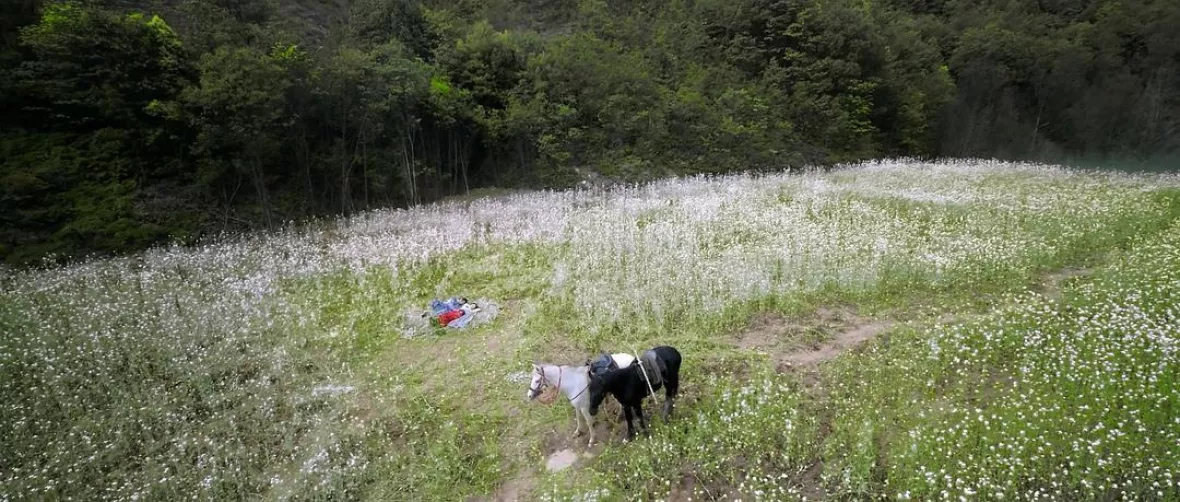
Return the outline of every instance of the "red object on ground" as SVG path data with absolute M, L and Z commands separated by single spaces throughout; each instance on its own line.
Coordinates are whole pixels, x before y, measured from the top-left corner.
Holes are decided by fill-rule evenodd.
M 447 326 L 451 322 L 456 319 L 463 316 L 463 310 L 451 310 L 439 315 L 438 320 L 442 326 Z

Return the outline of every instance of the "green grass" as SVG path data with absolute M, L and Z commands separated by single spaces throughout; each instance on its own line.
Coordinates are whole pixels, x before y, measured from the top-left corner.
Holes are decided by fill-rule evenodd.
M 1175 192 L 1153 193 L 1152 211 L 1121 214 L 1102 223 L 1101 231 L 1067 233 L 1069 221 L 1045 221 L 1032 217 L 1007 222 L 1005 229 L 1014 234 L 1052 240 L 1051 252 L 1023 256 L 1021 261 L 969 263 L 936 277 L 905 262 L 886 268 L 875 288 L 849 291 L 833 285 L 808 295 L 773 295 L 733 305 L 714 315 L 693 315 L 681 310 L 668 314 L 678 327 L 671 333 L 638 321 L 591 327 L 578 323 L 571 297 L 546 294 L 546 278 L 563 253 L 561 248 L 528 246 L 491 253 L 467 250 L 438 258 L 402 277 L 403 290 L 395 292 L 366 286 L 396 282 L 382 273 L 333 280 L 306 303 L 329 311 L 345 304 L 351 313 L 373 313 L 356 324 L 358 342 L 370 339 L 365 332 L 390 333 L 393 327 L 365 331 L 364 327 L 395 316 L 376 305 L 422 304 L 449 291 L 477 291 L 537 306 L 537 313 L 506 334 L 504 327 L 440 333 L 454 344 L 440 348 L 438 340 L 374 343 L 395 354 L 453 354 L 453 360 L 494 367 L 528 361 L 530 353 L 558 360 L 569 352 L 589 354 L 613 347 L 645 347 L 655 343 L 673 343 L 688 355 L 685 370 L 688 406 L 684 420 L 658 426 L 649 445 L 607 449 L 583 473 L 563 476 L 553 496 L 609 487 L 616 496 L 660 497 L 690 475 L 707 480 L 693 485 L 752 494 L 758 491 L 771 498 L 798 494 L 802 471 L 821 458 L 825 465 L 823 483 L 831 495 L 857 498 L 901 491 L 884 483 L 895 476 L 889 464 L 890 448 L 907 429 L 896 427 L 910 415 L 890 416 L 889 410 L 937 413 L 927 406 L 953 406 L 996 394 L 973 386 L 996 382 L 990 366 L 943 369 L 939 391 L 928 394 L 920 362 L 905 359 L 930 337 L 903 327 L 889 336 L 889 355 L 849 356 L 824 374 L 824 385 L 848 390 L 832 391 L 819 401 L 809 401 L 792 377 L 771 374 L 769 361 L 729 346 L 723 336 L 742 328 L 745 321 L 760 312 L 778 312 L 798 319 L 822 305 L 850 305 L 862 312 L 899 319 L 922 319 L 942 313 L 981 312 L 1010 303 L 1011 294 L 1036 285 L 1040 275 L 1067 266 L 1097 266 L 1109 254 L 1123 252 L 1162 230 L 1178 215 Z M 520 469 L 536 468 L 511 456 L 530 453 L 537 464 L 546 438 L 530 437 L 531 428 L 484 429 L 475 417 L 503 418 L 515 413 L 543 421 L 568 422 L 568 409 L 520 411 L 523 404 L 507 398 L 497 406 L 478 406 L 482 415 L 468 416 L 459 408 L 448 414 L 474 430 L 500 434 L 506 442 L 528 445 L 507 448 L 441 433 L 433 447 L 398 452 L 410 459 L 430 457 L 432 462 L 419 469 L 397 469 L 378 477 L 420 487 L 426 498 L 487 493 L 502 477 L 493 461 L 481 482 L 473 482 L 488 458 L 461 453 L 468 447 Z M 946 210 L 936 205 L 886 199 L 866 201 L 910 228 L 964 228 L 969 216 L 984 217 L 986 208 L 965 207 Z M 487 385 L 496 373 L 475 371 L 446 384 L 421 382 L 424 402 L 453 397 L 462 408 L 462 391 L 452 396 L 447 390 Z M 521 336 L 516 350 L 498 355 L 462 348 L 469 341 L 475 344 L 493 336 Z M 444 363 L 401 368 L 413 375 L 446 371 Z M 818 434 L 820 417 L 834 416 L 829 434 Z M 761 402 L 743 414 L 735 406 L 742 399 Z M 505 397 L 521 394 L 521 386 L 498 386 Z M 439 455 L 454 459 L 450 468 L 437 465 Z M 724 389 L 744 389 L 750 393 L 739 398 Z M 897 383 L 916 382 L 913 390 Z M 336 293 L 343 286 L 354 294 Z
M 1023 172 L 937 176 L 900 169 L 896 172 L 848 172 L 782 179 L 758 192 L 740 180 L 700 182 L 675 195 L 576 202 L 562 239 L 468 243 L 393 266 L 333 266 L 302 274 L 276 275 L 270 291 L 253 281 L 275 256 L 246 254 L 211 263 L 163 262 L 141 270 L 123 261 L 7 278 L 0 302 L 0 419 L 13 430 L 0 438 L 0 496 L 19 498 L 199 498 L 453 500 L 490 495 L 512 479 L 522 499 L 657 499 L 691 492 L 693 499 L 907 498 L 1177 499 L 1177 338 L 1180 318 L 1170 298 L 1180 297 L 1180 190 L 1125 179 Z M 657 344 L 673 344 L 684 354 L 683 391 L 673 422 L 653 421 L 652 437 L 621 445 L 622 424 L 607 410 L 610 436 L 572 471 L 544 473 L 544 457 L 562 448 L 586 449 L 572 440 L 572 409 L 525 402 L 526 383 L 511 379 L 534 361 L 574 364 L 598 352 L 643 350 Z M 779 373 L 774 357 L 839 335 L 820 312 L 856 313 L 852 322 L 891 321 L 894 328 L 824 364 Z M 405 338 L 406 321 L 435 297 L 493 298 L 502 310 L 494 322 L 462 330 L 420 330 Z M 759 315 L 790 327 L 756 350 L 740 348 L 738 337 Z M 844 189 L 817 197 L 806 184 L 817 178 Z M 1071 267 L 1088 271 L 1054 286 L 1047 277 Z M 341 227 L 324 241 L 349 243 L 351 231 Z M 472 225 L 490 229 L 473 200 Z M 400 229 L 399 239 L 427 238 Z M 1034 294 L 1052 286 L 1061 295 Z
M 869 351 L 840 360 L 824 376 L 832 384 L 833 434 L 827 439 L 828 485 L 836 492 L 851 495 L 908 493 L 916 500 L 939 498 L 944 490 L 959 494 L 973 492 L 982 498 L 1026 498 L 1035 493 L 1054 499 L 1086 500 L 1112 498 L 1151 499 L 1176 497 L 1175 470 L 1180 454 L 1176 444 L 1174 356 L 1170 355 L 1177 329 L 1173 299 L 1180 226 L 1175 226 L 1096 270 L 1096 279 L 1067 287 L 1060 303 L 1035 295 L 1022 295 L 978 321 L 945 326 L 923 326 L 901 330 Z

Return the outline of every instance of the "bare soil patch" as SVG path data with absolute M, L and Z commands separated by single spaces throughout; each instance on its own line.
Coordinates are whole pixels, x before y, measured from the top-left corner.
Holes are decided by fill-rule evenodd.
M 621 407 L 610 396 L 605 400 L 593 422 L 595 444 L 588 449 L 589 433 L 583 424 L 581 435 L 573 436 L 575 426 L 574 410 L 562 396 L 558 401 L 551 405 L 563 408 L 568 414 L 568 418 L 552 424 L 552 429 L 545 437 L 542 447 L 542 451 L 547 457 L 563 450 L 568 450 L 592 456 L 600 452 L 606 444 L 622 442 L 626 428 L 625 420 L 620 420 Z
M 695 490 L 696 482 L 693 476 L 689 475 L 685 475 L 677 485 L 671 491 L 668 498 L 668 502 L 686 502 L 692 500 L 692 496 Z
M 493 493 L 491 497 L 482 497 L 469 499 L 469 502 L 483 501 L 492 502 L 514 502 L 522 500 L 527 500 L 529 494 L 533 489 L 536 483 L 535 474 L 532 470 L 524 469 L 515 476 L 504 483 Z
M 778 358 L 777 362 L 788 366 L 809 365 L 817 364 L 834 358 L 845 351 L 852 349 L 873 338 L 892 327 L 892 322 L 863 319 L 856 323 L 837 333 L 833 339 L 814 350 L 808 351 L 795 351 L 784 354 Z
M 556 472 L 564 470 L 572 466 L 578 460 L 579 455 L 570 449 L 563 449 L 548 456 L 545 464 L 548 471 Z
M 526 467 L 521 469 L 499 486 L 492 494 L 467 497 L 464 502 L 514 502 L 532 499 L 531 493 L 535 488 L 537 480 L 537 473 L 535 469 Z
M 733 499 L 732 494 L 728 494 L 724 492 L 725 488 L 716 484 L 708 484 L 704 482 L 692 472 L 686 472 L 678 483 L 672 489 L 667 499 L 667 502 L 687 502 L 695 500 L 727 500 Z M 718 494 L 723 498 L 719 499 Z
M 773 313 L 763 313 L 754 317 L 747 328 L 735 337 L 734 344 L 743 349 L 758 351 L 768 354 L 779 372 L 802 366 L 813 366 L 831 359 L 877 336 L 892 327 L 891 321 L 862 317 L 845 308 L 819 308 L 811 316 L 792 318 Z
M 1068 282 L 1073 279 L 1090 275 L 1094 269 L 1086 268 L 1064 268 L 1045 275 L 1039 290 L 1045 297 L 1051 300 L 1060 300 L 1063 286 Z
M 818 460 L 801 473 L 799 483 L 800 494 L 804 500 L 813 501 L 824 500 L 826 497 L 826 491 L 823 486 L 821 475 L 823 468 L 823 464 L 822 460 Z

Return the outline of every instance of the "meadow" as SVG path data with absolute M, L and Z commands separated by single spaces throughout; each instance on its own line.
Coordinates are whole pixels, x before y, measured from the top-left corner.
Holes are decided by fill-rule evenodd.
M 898 159 L 800 173 L 684 178 L 610 189 L 518 193 L 461 199 L 407 210 L 375 211 L 344 219 L 55 268 L 0 273 L 0 500 L 457 500 L 480 499 L 559 500 L 1180 500 L 1180 262 L 1180 176 L 1130 174 L 982 160 L 932 162 Z M 572 440 L 573 410 L 561 401 L 549 407 L 525 399 L 531 361 L 577 364 L 602 351 L 636 351 L 670 343 L 683 353 L 682 394 L 671 422 L 653 421 L 651 436 L 627 444 L 612 409 L 599 416 L 601 446 Z M 500 312 L 493 322 L 462 330 L 421 329 L 417 323 L 430 300 L 454 295 L 493 300 Z M 580 455 L 576 465 L 559 473 L 545 470 L 546 456 L 567 448 Z

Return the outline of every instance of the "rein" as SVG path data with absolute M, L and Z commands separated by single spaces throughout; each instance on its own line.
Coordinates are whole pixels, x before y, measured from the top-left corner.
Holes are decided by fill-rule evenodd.
M 545 373 L 544 367 L 539 367 L 541 379 L 540 385 L 543 387 L 551 384 Z M 563 367 L 559 365 L 552 365 L 558 368 L 559 372 L 559 376 L 556 388 L 560 392 L 561 388 L 561 384 L 563 377 Z M 589 383 L 580 391 L 568 399 L 572 401 L 584 393 L 589 387 Z
M 587 382 L 587 385 L 580 391 L 576 394 L 568 398 L 571 402 L 584 393 L 589 387 L 589 382 Z M 557 366 L 559 370 L 559 378 L 557 386 L 560 392 L 561 385 L 562 373 L 563 371 L 562 366 Z M 542 375 L 544 378 L 544 374 L 542 371 Z
M 589 383 L 588 382 L 587 386 L 580 391 L 575 395 L 569 398 L 571 402 L 578 397 L 584 393 L 589 387 Z

